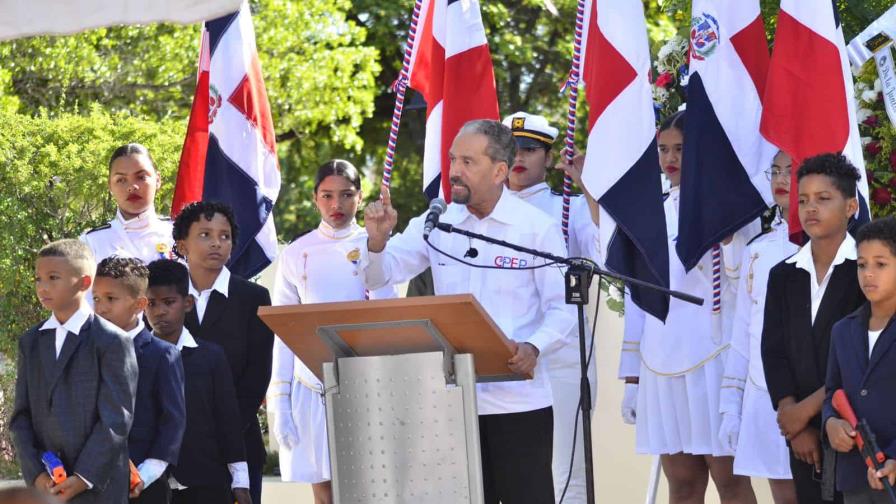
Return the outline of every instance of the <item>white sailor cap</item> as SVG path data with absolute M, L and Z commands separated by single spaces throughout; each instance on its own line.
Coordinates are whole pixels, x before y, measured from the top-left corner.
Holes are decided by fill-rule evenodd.
M 510 128 L 520 148 L 550 148 L 559 133 L 558 129 L 551 126 L 545 117 L 538 115 L 530 114 L 523 112 L 518 112 L 506 117 L 503 121 L 504 125 Z

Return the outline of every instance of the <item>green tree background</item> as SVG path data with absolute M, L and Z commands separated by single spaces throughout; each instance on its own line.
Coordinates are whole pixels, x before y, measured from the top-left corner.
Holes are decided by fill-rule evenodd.
M 75 235 L 109 218 L 114 210 L 105 183 L 107 157 L 118 144 L 135 141 L 148 145 L 162 168 L 164 182 L 158 204 L 159 211 L 167 212 L 195 82 L 200 25 L 154 25 L 96 29 L 72 36 L 34 37 L 0 43 L 0 168 L 0 217 L 6 224 L 0 261 L 0 351 L 8 351 L 15 336 L 40 317 L 30 289 L 32 254 L 49 239 Z M 251 0 L 255 30 L 277 136 L 283 183 L 275 215 L 280 240 L 287 241 L 318 223 L 310 196 L 314 171 L 320 163 L 335 156 L 349 159 L 364 170 L 367 196 L 373 199 L 379 181 L 394 98 L 388 89 L 398 73 L 413 0 L 337 0 L 306 2 L 283 0 Z M 522 110 L 545 114 L 557 125 L 565 118 L 566 98 L 558 92 L 569 71 L 576 0 L 481 0 L 482 10 L 493 60 L 502 115 Z M 426 203 L 420 195 L 425 106 L 412 92 L 400 128 L 393 192 L 402 222 L 422 211 Z M 653 52 L 672 35 L 688 31 L 689 0 L 644 0 Z M 890 0 L 838 1 L 847 40 L 890 6 Z M 761 0 L 770 42 L 774 31 L 778 0 Z

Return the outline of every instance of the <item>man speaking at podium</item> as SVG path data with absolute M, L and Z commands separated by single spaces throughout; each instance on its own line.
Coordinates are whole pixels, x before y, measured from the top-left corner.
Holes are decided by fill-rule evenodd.
M 554 503 L 552 471 L 552 394 L 543 357 L 572 342 L 567 337 L 577 320 L 574 308 L 565 303 L 563 270 L 533 256 L 437 230 L 428 237 L 432 247 L 423 239 L 425 215 L 411 219 L 404 233 L 389 237 L 398 219 L 386 189 L 381 199 L 365 208 L 368 251 L 364 273 L 369 290 L 407 281 L 431 266 L 435 295 L 471 293 L 516 347 L 508 366 L 515 373 L 535 372 L 533 380 L 477 384 L 477 391 L 485 504 L 535 504 Z M 439 220 L 453 226 L 556 255 L 565 256 L 564 240 L 559 226 L 551 217 L 509 193 L 504 184 L 515 156 L 516 144 L 510 129 L 495 120 L 472 120 L 462 127 L 449 150 L 451 203 Z M 472 264 L 463 264 L 448 255 Z

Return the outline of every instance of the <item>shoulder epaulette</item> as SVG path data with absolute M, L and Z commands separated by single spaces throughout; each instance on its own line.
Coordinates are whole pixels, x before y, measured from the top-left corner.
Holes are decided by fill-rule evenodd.
M 551 190 L 551 194 L 555 196 L 563 196 L 563 192 L 552 188 Z M 578 197 L 582 195 L 581 193 L 571 193 L 570 196 L 573 197 Z
M 158 219 L 162 221 L 172 221 L 171 217 L 169 216 L 158 216 Z
M 108 222 L 93 228 L 87 231 L 85 234 L 89 234 L 98 231 L 105 229 L 107 229 L 111 227 L 111 223 Z
M 664 202 L 668 199 L 671 193 L 669 192 L 665 192 L 664 194 L 663 192 L 662 198 Z
M 773 205 L 761 214 L 760 219 L 761 227 L 761 231 L 747 242 L 747 246 L 751 244 L 757 239 L 769 233 L 773 230 L 773 224 L 779 212 L 779 208 L 777 205 Z

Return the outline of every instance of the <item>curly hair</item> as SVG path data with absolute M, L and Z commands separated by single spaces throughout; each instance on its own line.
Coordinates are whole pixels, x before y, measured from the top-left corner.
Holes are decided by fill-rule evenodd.
M 891 216 L 883 218 L 877 219 L 867 223 L 858 230 L 856 237 L 857 246 L 864 242 L 876 240 L 885 244 L 892 254 L 896 257 L 896 218 Z
M 173 225 L 173 238 L 175 242 L 183 240 L 187 238 L 191 226 L 202 218 L 207 221 L 211 221 L 215 214 L 221 214 L 227 219 L 231 227 L 231 238 L 234 244 L 237 242 L 239 228 L 238 227 L 235 216 L 231 207 L 224 203 L 212 201 L 200 201 L 185 205 L 175 219 Z M 183 256 L 175 245 L 174 251 L 177 256 L 183 258 Z
M 113 255 L 104 259 L 98 264 L 96 274 L 97 278 L 101 277 L 119 280 L 122 284 L 134 298 L 140 297 L 145 295 L 148 284 L 149 271 L 141 260 L 134 258 L 117 256 Z
M 853 164 L 843 155 L 839 153 L 825 153 L 804 160 L 797 173 L 797 180 L 800 181 L 808 175 L 823 175 L 828 177 L 840 193 L 847 199 L 856 198 L 857 182 L 862 178 Z
M 147 267 L 148 271 L 148 287 L 173 287 L 178 294 L 185 297 L 189 295 L 189 273 L 186 267 L 181 263 L 177 261 L 169 259 L 160 259 L 150 263 Z

